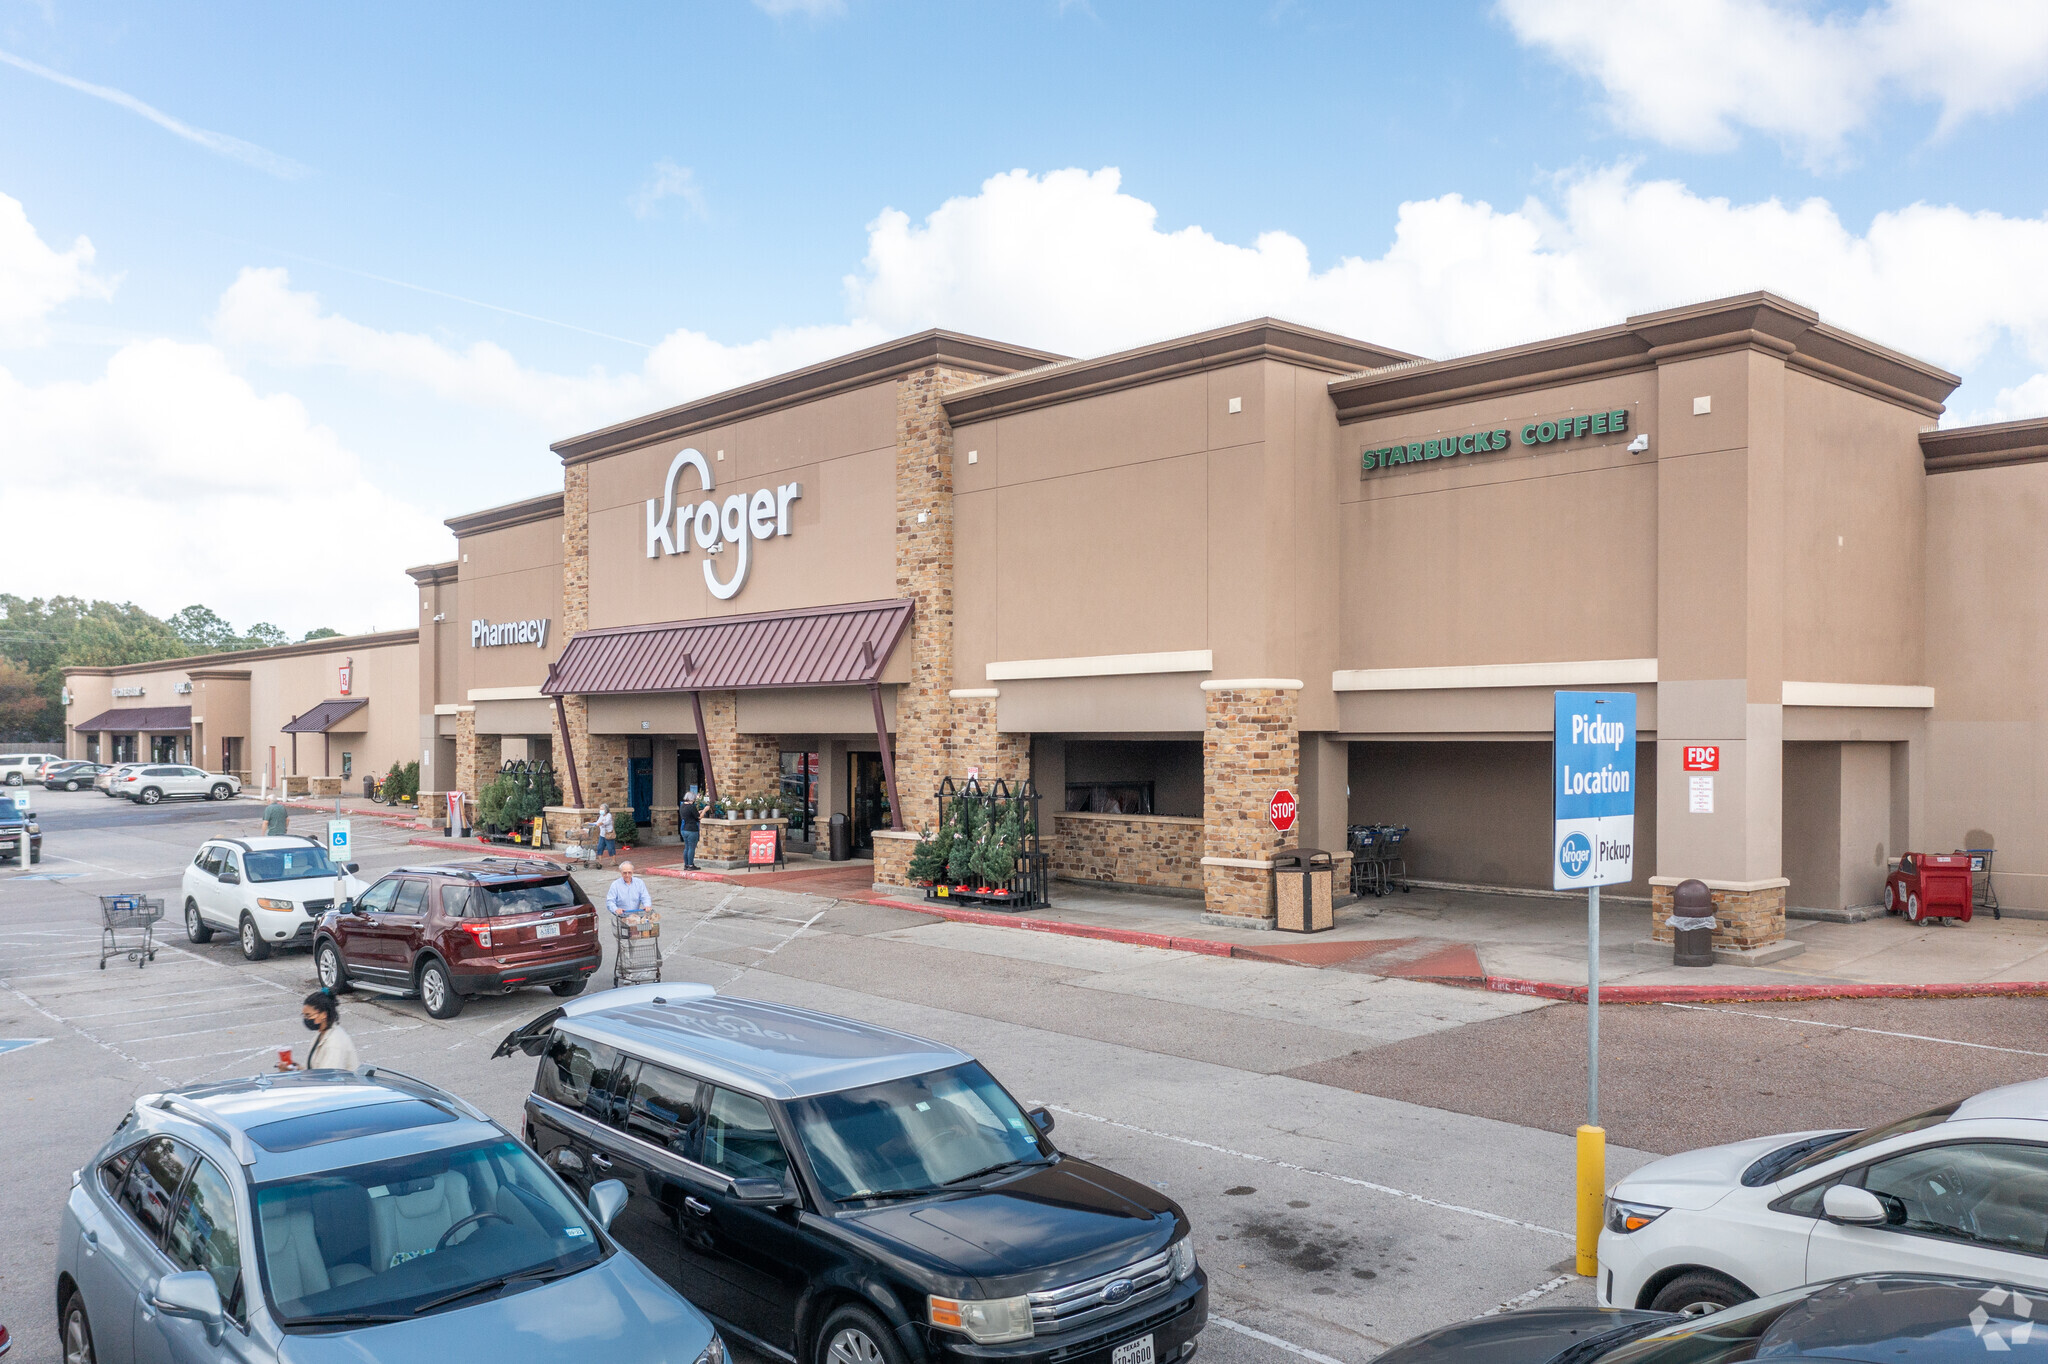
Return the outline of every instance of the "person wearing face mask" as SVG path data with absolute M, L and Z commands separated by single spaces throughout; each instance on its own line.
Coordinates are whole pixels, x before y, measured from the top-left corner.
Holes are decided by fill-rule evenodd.
M 351 1037 L 338 1025 L 338 1002 L 333 992 L 323 989 L 308 995 L 302 1003 L 302 1020 L 305 1027 L 317 1034 L 307 1053 L 304 1067 L 299 1067 L 286 1062 L 279 1062 L 278 1070 L 356 1070 L 361 1062 Z

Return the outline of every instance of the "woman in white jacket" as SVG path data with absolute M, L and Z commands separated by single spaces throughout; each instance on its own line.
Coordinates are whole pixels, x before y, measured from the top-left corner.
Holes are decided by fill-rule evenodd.
M 332 992 L 322 989 L 307 996 L 302 1004 L 302 1020 L 305 1027 L 318 1034 L 308 1050 L 303 1068 L 280 1062 L 279 1070 L 355 1070 L 361 1065 L 356 1047 L 347 1033 L 338 1024 L 338 1001 Z

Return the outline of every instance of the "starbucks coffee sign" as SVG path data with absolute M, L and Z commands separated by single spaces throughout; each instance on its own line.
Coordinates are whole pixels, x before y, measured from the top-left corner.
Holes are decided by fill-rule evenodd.
M 696 448 L 684 448 L 674 457 L 666 476 L 661 497 L 646 500 L 646 556 L 651 559 L 688 552 L 692 546 L 706 553 L 701 565 L 707 588 L 715 598 L 727 601 L 738 594 L 748 573 L 751 542 L 791 535 L 790 504 L 803 496 L 800 482 L 729 494 L 721 500 L 713 496 L 714 482 L 707 459 Z M 677 504 L 679 476 L 686 467 L 696 470 L 704 500 Z M 722 579 L 713 560 L 732 551 L 728 577 Z
M 1361 473 L 1368 473 L 1390 467 L 1502 450 L 1510 445 L 1510 430 L 1506 427 L 1390 445 L 1361 452 Z M 1624 408 L 1595 412 L 1581 412 L 1523 425 L 1515 435 L 1522 446 L 1536 446 L 1590 437 L 1626 434 L 1630 413 Z

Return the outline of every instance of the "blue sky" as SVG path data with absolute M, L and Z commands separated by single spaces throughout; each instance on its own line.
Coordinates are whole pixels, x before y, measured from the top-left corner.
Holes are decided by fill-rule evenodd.
M 144 558 L 16 557 L 7 590 L 125 596 L 164 612 L 202 598 L 234 618 L 354 629 L 395 623 L 411 598 L 397 569 L 447 552 L 441 517 L 554 486 L 549 440 L 934 322 L 1070 352 L 1098 351 L 1266 310 L 1435 355 L 1610 322 L 1629 312 L 1761 284 L 1965 375 L 1951 413 L 1981 419 L 2048 411 L 2048 299 L 2043 274 L 2048 21 L 2032 2 L 1705 0 L 1670 6 L 1555 0 L 1480 5 L 720 2 L 603 10 L 534 5 L 166 6 L 0 3 L 0 189 L 21 220 L 0 233 L 0 416 L 62 519 L 163 516 L 259 527 L 279 558 L 258 575 L 225 549 L 167 569 Z M 345 565 L 303 547 L 355 544 Z

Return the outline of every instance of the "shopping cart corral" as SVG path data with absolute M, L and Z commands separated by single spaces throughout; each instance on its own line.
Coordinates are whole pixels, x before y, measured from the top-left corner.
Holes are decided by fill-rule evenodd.
M 1347 840 L 1352 851 L 1351 892 L 1356 895 L 1385 896 L 1397 888 L 1406 893 L 1412 890 L 1403 849 L 1404 840 L 1409 831 L 1408 826 L 1371 824 L 1347 826 Z
M 164 901 L 160 898 L 123 894 L 99 896 L 103 922 L 99 969 L 103 970 L 109 958 L 124 956 L 141 968 L 155 957 L 154 926 L 164 915 Z

